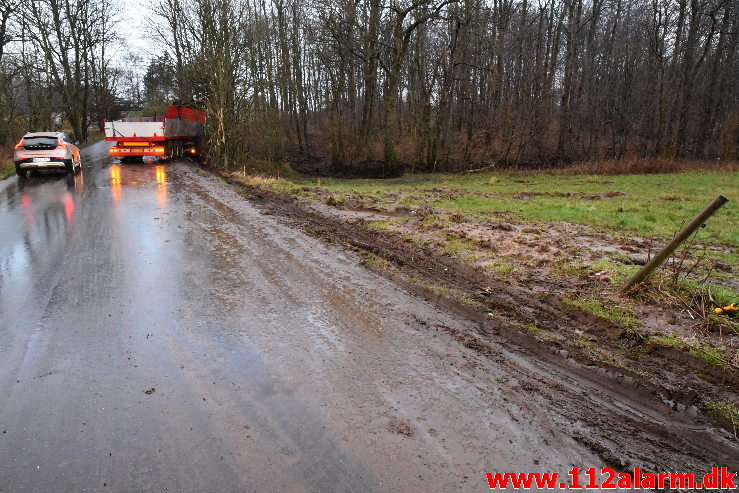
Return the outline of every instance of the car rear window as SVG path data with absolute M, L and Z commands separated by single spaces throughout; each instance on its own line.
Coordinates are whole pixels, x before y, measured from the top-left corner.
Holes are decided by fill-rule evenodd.
M 28 137 L 23 137 L 23 146 L 43 146 L 45 147 L 52 146 L 56 147 L 58 142 L 57 137 L 51 136 L 32 136 Z

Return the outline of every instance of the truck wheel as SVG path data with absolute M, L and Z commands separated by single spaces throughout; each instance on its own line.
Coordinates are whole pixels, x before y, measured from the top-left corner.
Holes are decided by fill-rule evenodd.
M 166 140 L 163 144 L 164 149 L 164 153 L 162 155 L 158 156 L 158 161 L 161 162 L 165 162 L 167 159 L 169 148 L 166 142 Z

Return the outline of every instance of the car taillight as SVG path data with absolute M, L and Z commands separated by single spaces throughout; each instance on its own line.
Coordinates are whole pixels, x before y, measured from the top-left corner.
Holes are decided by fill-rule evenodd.
M 67 144 L 64 143 L 60 140 L 58 140 L 57 149 L 66 149 L 68 148 Z
M 23 139 L 22 139 L 16 144 L 15 149 L 19 149 L 23 147 Z

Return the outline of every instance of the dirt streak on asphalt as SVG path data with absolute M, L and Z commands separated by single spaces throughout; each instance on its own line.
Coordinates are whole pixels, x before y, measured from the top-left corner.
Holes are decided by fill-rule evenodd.
M 103 142 L 83 151 L 86 167 L 81 177 L 37 176 L 20 183 L 13 177 L 0 185 L 0 491 L 417 491 L 484 490 L 484 471 L 566 471 L 571 468 L 638 462 L 673 469 L 702 470 L 717 462 L 736 467 L 738 456 L 726 433 L 689 418 L 636 407 L 611 389 L 596 386 L 570 367 L 550 364 L 502 337 L 486 339 L 484 352 L 475 343 L 479 322 L 434 306 L 401 286 L 364 268 L 355 253 L 303 233 L 288 220 L 268 214 L 225 184 L 197 174 L 191 164 L 110 165 Z

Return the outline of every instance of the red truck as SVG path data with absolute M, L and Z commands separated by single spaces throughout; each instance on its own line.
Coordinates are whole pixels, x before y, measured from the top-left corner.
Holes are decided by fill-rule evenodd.
M 126 118 L 114 121 L 106 121 L 104 125 L 106 140 L 116 142 L 115 146 L 109 148 L 109 155 L 122 161 L 140 161 L 146 156 L 153 156 L 165 160 L 185 155 L 195 156 L 199 154 L 204 129 L 205 115 L 203 111 L 179 105 L 169 105 L 165 116 Z

